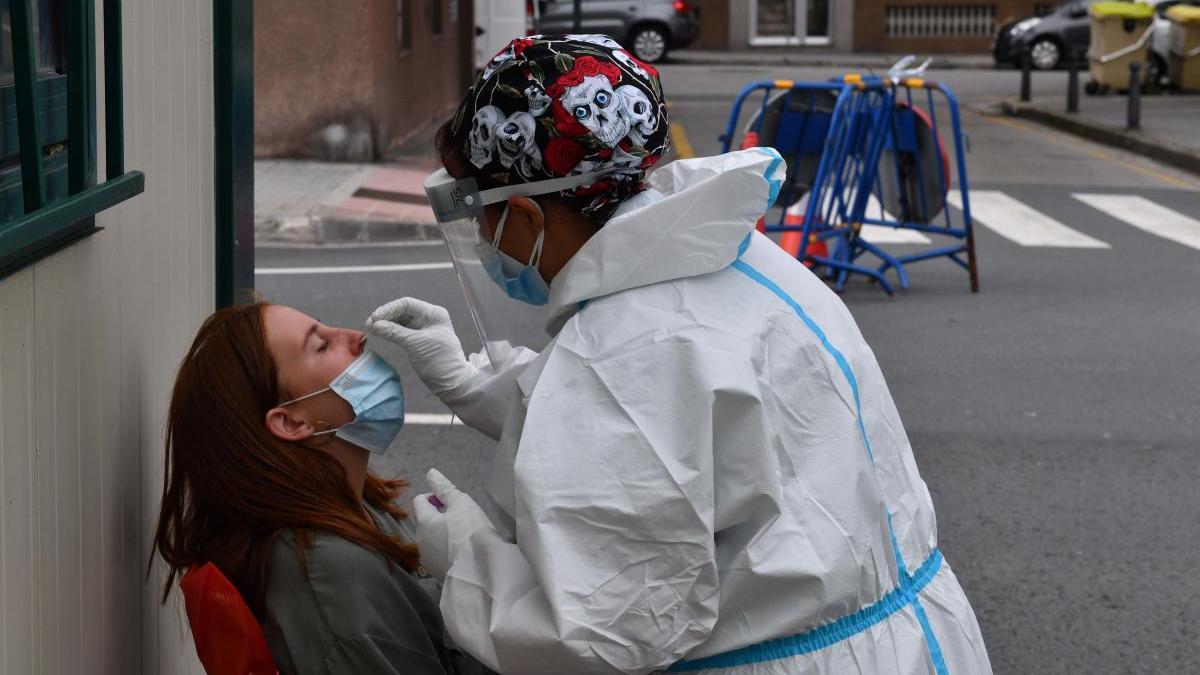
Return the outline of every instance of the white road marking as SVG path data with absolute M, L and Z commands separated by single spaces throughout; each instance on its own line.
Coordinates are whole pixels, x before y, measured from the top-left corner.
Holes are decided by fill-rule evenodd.
M 932 243 L 929 238 L 919 231 L 878 225 L 864 224 L 860 232 L 860 236 L 867 241 L 876 244 L 927 244 Z M 876 196 L 873 194 L 868 197 L 868 203 L 866 213 L 867 218 L 895 220 L 897 219 L 885 211 Z
M 323 249 L 372 249 L 395 248 L 430 247 L 445 247 L 445 241 L 439 238 L 430 240 L 363 242 L 324 242 L 319 245 Z M 278 241 L 256 244 L 256 250 L 269 249 L 313 249 L 313 244 L 309 243 Z
M 919 231 L 868 224 L 863 224 L 859 235 L 865 240 L 874 244 L 928 244 L 932 241 Z
M 420 425 L 442 425 L 461 424 L 454 415 L 450 414 L 405 413 L 405 424 Z
M 863 239 L 875 244 L 928 244 L 932 241 L 919 231 L 868 224 L 864 224 L 860 233 Z M 895 220 L 895 217 L 884 212 L 880 203 L 874 195 L 869 195 L 866 217 L 870 218 Z M 787 214 L 803 216 L 807 202 L 808 194 L 787 210 Z
M 1092 207 L 1145 232 L 1200 250 L 1200 221 L 1177 212 L 1140 196 L 1128 195 L 1073 193 L 1072 197 Z
M 868 224 L 863 224 L 859 235 L 865 240 L 874 244 L 928 244 L 932 241 L 919 231 Z
M 972 219 L 1000 235 L 1022 246 L 1031 247 L 1087 248 L 1110 248 L 1109 244 L 1073 229 L 1000 191 L 982 190 L 970 192 Z M 960 194 L 952 191 L 948 196 L 948 202 L 956 208 L 962 209 Z
M 258 275 L 302 275 L 325 274 L 347 274 L 385 272 L 397 272 L 451 269 L 454 265 L 449 262 L 439 262 L 435 263 L 422 263 L 387 265 L 338 266 L 326 267 L 292 267 L 270 268 L 257 268 L 254 272 Z

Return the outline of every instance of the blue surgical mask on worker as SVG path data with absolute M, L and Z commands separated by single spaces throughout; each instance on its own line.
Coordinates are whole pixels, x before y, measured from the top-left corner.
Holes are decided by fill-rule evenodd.
M 360 355 L 345 368 L 327 387 L 280 404 L 286 406 L 331 391 L 350 404 L 355 414 L 354 420 L 335 428 L 316 432 L 313 436 L 324 436 L 330 434 L 377 454 L 384 454 L 403 426 L 405 417 L 405 406 L 403 388 L 398 374 L 385 360 L 369 349 L 364 348 Z
M 545 231 L 544 226 L 538 234 L 528 264 L 522 263 L 501 251 L 499 245 L 509 213 L 509 207 L 507 203 L 499 222 L 492 242 L 481 242 L 476 245 L 476 252 L 490 278 L 511 298 L 535 306 L 545 305 L 549 299 L 550 287 L 537 269 L 543 250 Z

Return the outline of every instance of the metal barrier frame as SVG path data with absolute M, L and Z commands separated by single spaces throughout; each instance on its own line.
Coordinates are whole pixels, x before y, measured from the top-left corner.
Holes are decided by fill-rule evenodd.
M 837 291 L 842 291 L 849 274 L 860 274 L 876 281 L 889 295 L 895 290 L 885 273 L 894 269 L 901 288 L 909 288 L 907 264 L 946 256 L 968 272 L 971 291 L 978 292 L 978 279 L 965 156 L 966 146 L 957 99 L 945 85 L 914 77 L 893 81 L 884 78 L 849 75 L 836 82 L 796 82 L 788 80 L 764 80 L 746 84 L 735 99 L 725 132 L 720 138 L 724 152 L 730 149 L 744 104 L 756 91 L 764 93 L 755 131 L 761 131 L 765 108 L 772 100 L 771 91 L 786 90 L 784 96 L 813 91 L 837 92 L 837 97 L 821 152 L 821 157 L 801 224 L 787 224 L 787 207 L 782 208 L 779 222 L 764 226 L 766 232 L 803 232 L 797 257 L 825 267 Z M 898 100 L 914 108 L 914 90 L 926 92 L 926 109 L 938 144 L 942 143 L 937 121 L 935 92 L 942 96 L 949 111 L 954 142 L 958 187 L 961 193 L 961 224 L 956 226 L 948 204 L 941 210 L 945 225 L 888 219 L 880 207 L 879 218 L 867 215 L 870 194 L 880 185 L 879 164 L 884 147 L 897 138 Z M 957 238 L 960 242 L 899 257 L 859 236 L 864 223 Z M 821 239 L 834 245 L 829 256 L 809 254 L 809 245 Z M 947 193 L 952 186 L 941 162 L 936 162 L 940 189 Z M 869 253 L 882 261 L 878 266 L 866 266 L 858 259 Z M 778 203 L 787 204 L 793 185 L 788 179 Z M 922 174 L 919 153 L 915 154 L 917 176 Z M 922 200 L 921 212 L 925 214 L 924 191 L 918 191 Z M 776 148 L 787 157 L 787 148 Z M 797 136 L 803 141 L 803 130 Z

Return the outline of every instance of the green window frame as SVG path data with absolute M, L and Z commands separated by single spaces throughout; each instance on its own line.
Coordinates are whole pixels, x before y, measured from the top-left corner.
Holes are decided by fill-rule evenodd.
M 7 163 L 0 171 L 0 279 L 102 229 L 95 226 L 95 215 L 144 191 L 144 175 L 138 171 L 125 171 L 121 20 L 121 0 L 102 0 L 104 13 L 103 35 L 105 59 L 105 181 L 98 182 L 96 147 L 96 35 L 95 0 L 61 0 L 63 13 L 52 18 L 62 23 L 66 73 L 39 72 L 35 58 L 39 33 L 34 33 L 33 14 L 35 0 L 8 0 L 13 82 L 0 85 L 0 160 Z M 19 156 L 19 166 L 10 159 Z

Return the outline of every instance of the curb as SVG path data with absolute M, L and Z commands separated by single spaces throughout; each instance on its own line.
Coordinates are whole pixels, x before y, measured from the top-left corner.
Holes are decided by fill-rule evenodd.
M 423 180 L 432 168 L 431 161 L 422 156 L 412 158 L 398 158 L 386 163 L 346 166 L 339 163 L 284 160 L 263 160 L 260 168 L 256 162 L 256 176 L 262 175 L 266 197 L 256 208 L 254 235 L 256 244 L 305 245 L 441 241 L 441 235 L 424 194 Z
M 309 214 L 304 216 L 282 216 L 260 215 L 255 218 L 255 245 L 287 244 L 294 245 L 309 245 L 361 243 L 381 243 L 441 241 L 441 235 L 436 225 L 370 218 L 354 219 Z
M 1072 114 L 1052 112 L 1032 105 L 1008 100 L 1001 104 L 1003 112 L 1010 116 L 1033 120 L 1083 138 L 1138 154 L 1195 174 L 1200 175 L 1200 153 L 1179 149 L 1145 136 L 1143 132 L 1135 132 L 1090 121 Z

